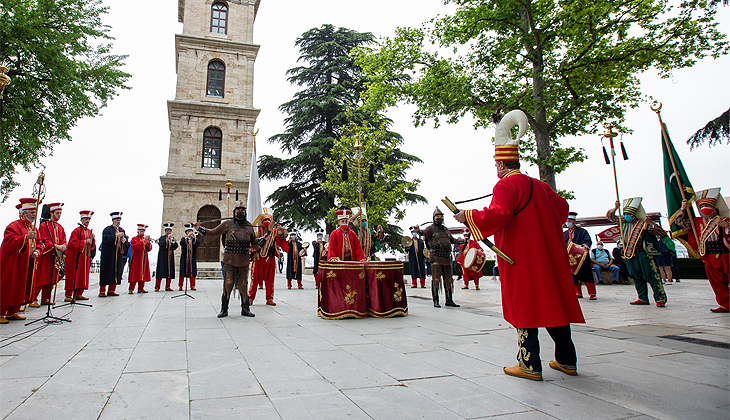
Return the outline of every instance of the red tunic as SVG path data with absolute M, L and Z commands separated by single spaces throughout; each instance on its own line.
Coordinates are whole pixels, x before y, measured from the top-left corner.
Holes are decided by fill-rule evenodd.
M 66 252 L 65 267 L 65 276 L 66 280 L 65 289 L 68 292 L 78 289 L 88 289 L 89 285 L 89 271 L 91 259 L 91 250 L 96 249 L 95 238 L 90 246 L 86 244 L 86 240 L 90 238 L 92 232 L 84 226 L 79 226 L 73 230 L 69 238 Z
M 0 246 L 0 310 L 4 312 L 5 308 L 26 303 L 27 296 L 32 291 L 27 291 L 28 286 L 28 269 L 31 255 L 34 249 L 30 248 L 26 236 L 33 227 L 29 221 L 21 219 L 11 222 L 5 229 L 3 242 Z M 0 316 L 5 316 L 1 312 Z
M 343 261 L 361 261 L 365 259 L 361 244 L 355 232 L 351 229 L 346 229 L 350 250 L 350 258 L 344 259 L 345 249 L 344 233 L 341 227 L 331 232 L 328 253 L 328 260 L 332 260 L 334 258 L 338 258 Z
M 134 236 L 130 241 L 131 249 L 131 260 L 129 268 L 129 283 L 143 282 L 147 282 L 151 280 L 148 252 L 153 248 L 151 242 L 146 241 L 143 236 Z
M 464 265 L 464 260 L 467 253 L 469 249 L 476 248 L 482 248 L 474 239 L 470 239 L 467 245 L 462 249 L 458 259 L 457 258 L 457 263 L 461 265 L 464 271 L 464 275 L 470 280 L 478 279 L 483 276 L 481 271 L 475 271 L 467 269 Z
M 36 266 L 34 286 L 37 291 L 43 286 L 57 283 L 59 279 L 59 272 L 55 269 L 54 264 L 55 245 L 66 245 L 66 235 L 64 229 L 59 223 L 52 221 L 45 221 L 38 226 L 38 242 L 40 246 L 41 255 L 38 259 Z
M 495 245 L 515 261 L 515 265 L 510 265 L 498 257 L 499 270 L 501 277 L 502 303 L 505 320 L 517 328 L 553 327 L 585 322 L 573 286 L 564 239 L 561 227 L 568 215 L 568 203 L 545 183 L 522 174 L 515 170 L 509 173 L 494 185 L 491 205 L 487 209 L 466 211 L 466 219 L 475 240 L 479 240 L 494 235 Z M 532 179 L 532 197 L 530 197 Z M 513 214 L 522 208 L 517 215 Z

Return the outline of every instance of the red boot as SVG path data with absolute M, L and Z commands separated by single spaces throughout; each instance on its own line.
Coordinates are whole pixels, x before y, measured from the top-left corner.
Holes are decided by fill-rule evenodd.
M 195 284 L 196 278 L 197 277 L 191 276 L 190 279 L 190 290 L 195 291 L 196 291 L 196 286 L 195 288 L 196 282 Z
M 287 288 L 290 289 L 292 288 L 292 279 L 287 279 Z
M 418 287 L 417 283 L 417 279 L 413 279 L 412 281 L 412 285 L 411 288 L 416 288 Z
M 589 300 L 597 300 L 596 293 L 596 284 L 594 283 L 586 283 L 586 287 L 588 291 L 589 296 Z
M 171 287 L 171 283 L 172 279 L 171 278 L 167 278 L 166 281 L 166 285 L 165 290 L 168 291 L 173 291 L 173 289 Z
M 576 296 L 579 298 L 583 298 L 582 289 L 582 283 L 577 283 L 579 284 L 574 284 L 574 288 L 576 293 Z
M 421 284 L 421 288 L 425 288 L 426 287 L 425 284 L 425 278 L 421 278 L 420 280 Z
M 161 279 L 156 279 L 155 282 L 155 286 L 154 290 L 155 292 L 159 292 L 161 285 Z

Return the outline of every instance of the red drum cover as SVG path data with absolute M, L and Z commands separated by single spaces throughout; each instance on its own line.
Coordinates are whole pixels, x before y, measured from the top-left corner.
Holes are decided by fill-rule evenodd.
M 469 270 L 479 272 L 481 272 L 483 267 L 486 262 L 486 255 L 481 248 L 472 248 L 467 251 L 464 260 L 464 267 Z
M 321 261 L 319 265 L 320 286 L 318 290 L 318 315 L 325 319 L 367 318 L 367 293 L 364 264 L 359 262 Z
M 408 313 L 408 307 L 403 278 L 403 263 L 396 261 L 388 262 L 368 262 L 364 263 L 366 277 L 368 284 L 368 315 L 373 317 L 386 318 L 397 316 L 406 316 Z

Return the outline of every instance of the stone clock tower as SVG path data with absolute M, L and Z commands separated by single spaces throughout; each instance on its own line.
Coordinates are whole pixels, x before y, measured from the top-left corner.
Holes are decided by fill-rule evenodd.
M 178 19 L 184 24 L 182 33 L 175 36 L 175 59 L 177 78 L 175 99 L 168 101 L 168 114 L 170 134 L 169 156 L 167 173 L 160 177 L 163 196 L 163 222 L 175 222 L 173 234 L 178 240 L 184 236 L 184 223 L 226 218 L 229 213 L 225 196 L 219 201 L 219 193 L 229 178 L 233 185 L 230 190 L 239 190 L 239 199 L 246 203 L 253 147 L 253 130 L 259 110 L 253 107 L 253 87 L 254 63 L 260 46 L 253 43 L 253 26 L 261 0 L 178 0 Z M 198 261 L 219 261 L 219 241 L 201 245 L 198 251 Z M 229 201 L 233 205 L 235 196 Z M 210 222 L 214 226 L 220 222 Z

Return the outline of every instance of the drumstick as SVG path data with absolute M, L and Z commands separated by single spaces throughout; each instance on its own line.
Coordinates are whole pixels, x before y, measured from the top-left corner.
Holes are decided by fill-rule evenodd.
M 515 265 L 515 262 L 494 244 L 486 238 L 481 241 L 491 249 L 504 260 L 511 265 Z M 441 200 L 454 214 L 458 214 L 460 211 L 448 197 Z

